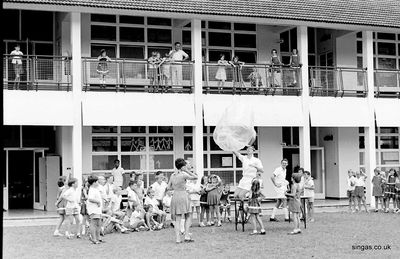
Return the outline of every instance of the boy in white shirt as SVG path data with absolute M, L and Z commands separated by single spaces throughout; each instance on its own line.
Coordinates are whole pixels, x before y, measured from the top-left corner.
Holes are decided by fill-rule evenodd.
M 20 50 L 20 45 L 16 45 L 15 48 L 10 54 L 12 57 L 11 63 L 13 64 L 15 76 L 14 88 L 15 88 L 17 83 L 19 87 L 20 78 L 20 74 L 22 74 L 22 58 L 23 54 Z
M 145 217 L 146 213 L 143 209 L 141 205 L 138 206 L 137 205 L 134 211 L 133 211 L 131 216 L 129 220 L 129 225 L 133 230 L 138 231 L 140 227 L 145 227 L 143 228 L 148 229 L 148 227 L 145 222 Z
M 111 205 L 110 205 L 112 216 L 114 216 L 118 218 L 118 219 L 122 219 L 123 218 L 125 214 L 121 209 L 121 204 L 122 200 L 121 189 L 119 186 L 115 186 L 113 190 L 113 194 L 111 197 Z
M 355 201 L 354 193 L 355 187 L 355 176 L 354 172 L 350 169 L 349 171 L 348 169 L 348 174 L 347 185 L 348 183 L 347 195 L 349 199 L 349 211 L 354 212 L 356 208 Z
M 90 175 L 88 178 L 89 188 L 87 204 L 87 209 L 90 219 L 90 224 L 91 242 L 94 244 L 98 244 L 101 242 L 103 242 L 100 236 L 101 228 L 101 220 L 103 200 L 100 192 L 98 188 L 99 184 L 98 183 L 98 177 L 95 175 Z
M 69 188 L 62 194 L 62 198 L 66 200 L 67 202 L 65 209 L 65 212 L 69 222 L 66 235 L 68 239 L 70 239 L 74 236 L 71 231 L 71 228 L 75 219 L 76 224 L 76 228 L 77 238 L 80 238 L 80 232 L 79 234 L 80 224 L 80 218 L 79 220 L 80 209 L 81 191 L 78 187 L 78 182 L 76 178 L 73 178 L 69 179 L 68 184 Z
M 367 175 L 361 171 L 358 171 L 357 170 L 355 180 L 354 178 L 355 184 L 354 194 L 355 202 L 355 206 L 357 211 L 361 211 L 361 203 L 362 203 L 367 213 L 369 212 L 367 208 L 366 202 L 365 191 L 365 181 L 367 177 Z
M 315 193 L 314 190 L 315 190 L 313 178 L 312 179 L 311 174 L 309 171 L 305 171 L 304 174 L 304 196 L 309 197 L 308 199 L 307 197 L 307 209 L 309 214 L 309 218 L 310 222 L 314 222 L 314 218 L 313 215 L 314 211 L 313 206 Z
M 150 189 L 149 189 L 147 193 L 147 196 L 144 203 L 146 205 L 150 205 L 153 207 L 152 212 L 152 216 L 157 216 L 158 220 L 158 221 L 161 225 L 161 229 L 163 227 L 166 219 L 166 213 L 158 208 L 158 202 L 155 198 L 154 194 L 154 190 Z
M 164 181 L 164 176 L 163 172 L 159 171 L 157 171 L 155 176 L 156 180 L 151 186 L 151 188 L 154 192 L 154 196 L 155 198 L 158 202 L 158 206 L 160 210 L 163 210 L 163 206 L 162 201 L 165 195 L 166 189 L 168 184 Z
M 130 180 L 129 185 L 126 190 L 127 190 L 128 206 L 127 215 L 129 218 L 131 214 L 134 210 L 136 206 L 141 205 L 140 201 L 138 196 L 134 190 L 137 183 L 135 181 L 131 181 Z

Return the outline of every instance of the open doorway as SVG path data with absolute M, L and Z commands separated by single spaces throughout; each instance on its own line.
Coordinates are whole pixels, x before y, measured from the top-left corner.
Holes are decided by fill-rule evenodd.
M 33 190 L 34 192 L 33 179 L 34 170 L 33 151 L 31 150 L 8 150 L 8 195 L 9 201 L 8 205 L 9 209 L 33 209 Z
M 284 147 L 283 150 L 283 158 L 284 158 L 288 159 L 288 163 L 286 175 L 286 180 L 290 183 L 292 182 L 291 179 L 293 173 L 295 168 L 299 166 L 300 164 L 299 152 L 299 148 L 297 147 Z

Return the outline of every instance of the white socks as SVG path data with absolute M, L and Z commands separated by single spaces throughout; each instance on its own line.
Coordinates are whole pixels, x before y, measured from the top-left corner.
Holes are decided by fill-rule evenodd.
M 283 208 L 284 216 L 285 214 L 285 219 L 288 219 L 289 217 L 288 210 L 287 208 Z M 275 218 L 276 213 L 278 210 L 275 206 L 272 211 L 271 218 Z
M 289 219 L 288 209 L 287 208 L 283 208 L 284 213 L 285 217 L 285 219 Z
M 185 230 L 185 220 L 183 219 L 181 219 L 180 224 L 180 231 L 183 233 Z
M 275 206 L 272 211 L 272 213 L 271 218 L 275 218 L 275 215 L 277 211 L 277 209 Z

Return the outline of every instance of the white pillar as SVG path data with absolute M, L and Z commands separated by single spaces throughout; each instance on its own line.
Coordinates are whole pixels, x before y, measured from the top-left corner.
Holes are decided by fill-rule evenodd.
M 72 69 L 72 85 L 74 117 L 72 131 L 72 161 L 73 165 L 72 170 L 73 177 L 78 179 L 79 187 L 82 183 L 82 129 L 81 98 L 82 86 L 81 82 L 82 80 L 81 75 L 82 71 L 81 58 L 81 14 L 73 11 L 70 15 L 71 21 L 71 37 Z
M 195 115 L 195 126 L 193 131 L 194 143 L 193 147 L 194 157 L 194 164 L 196 172 L 199 176 L 198 184 L 200 180 L 204 174 L 203 161 L 203 125 L 202 84 L 202 50 L 201 27 L 201 20 L 195 19 L 191 19 L 191 26 L 192 58 L 194 61 L 194 74 L 193 72 L 194 80 L 194 93 Z
M 375 136 L 375 129 L 374 106 L 374 73 L 373 40 L 373 35 L 371 31 L 363 31 L 362 39 L 363 51 L 363 67 L 367 69 L 368 101 L 369 111 L 369 123 L 368 127 L 365 127 L 365 163 L 366 171 L 365 173 L 369 176 L 366 182 L 367 192 L 367 202 L 374 206 L 374 199 L 372 199 L 372 185 L 371 180 L 374 174 L 373 170 L 376 166 L 376 159 Z
M 300 166 L 309 172 L 311 169 L 311 161 L 310 138 L 310 129 L 309 108 L 309 104 L 310 98 L 309 94 L 309 90 L 308 57 L 308 41 L 307 26 L 297 26 L 297 36 L 298 54 L 302 65 L 301 70 L 301 77 L 302 95 L 303 121 L 303 126 L 299 128 L 300 160 Z

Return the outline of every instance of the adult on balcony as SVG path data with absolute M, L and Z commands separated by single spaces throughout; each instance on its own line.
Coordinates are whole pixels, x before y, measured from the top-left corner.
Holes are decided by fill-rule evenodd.
M 182 85 L 182 61 L 188 60 L 189 56 L 189 55 L 182 50 L 182 47 L 180 42 L 176 42 L 175 45 L 175 49 L 170 51 L 169 56 L 171 63 L 170 69 L 171 73 L 171 77 L 172 85 Z

